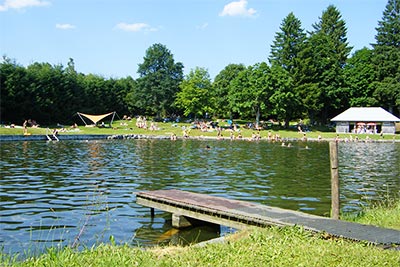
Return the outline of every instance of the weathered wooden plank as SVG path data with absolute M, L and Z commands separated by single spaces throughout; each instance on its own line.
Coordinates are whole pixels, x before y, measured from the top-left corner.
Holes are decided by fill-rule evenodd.
M 170 205 L 167 203 L 162 203 L 155 201 L 150 200 L 140 197 L 142 196 L 137 196 L 137 203 L 144 206 L 150 207 L 172 213 L 173 214 L 181 215 L 193 218 L 199 220 L 221 225 L 223 225 L 234 228 L 239 229 L 243 229 L 249 226 L 249 224 L 236 221 L 237 220 L 230 220 L 230 218 L 226 216 L 221 216 L 223 215 L 218 213 L 210 214 L 209 212 L 200 210 L 192 210 L 178 207 L 174 205 Z
M 380 244 L 396 244 L 400 245 L 400 231 L 391 229 L 382 228 L 337 220 L 296 211 L 289 210 L 243 201 L 235 200 L 178 190 L 158 190 L 154 191 L 140 192 L 136 195 L 136 203 L 149 207 L 196 219 L 240 229 L 253 225 L 261 226 L 268 225 L 289 226 L 298 225 L 315 232 L 325 232 L 334 236 L 342 237 L 354 240 L 362 240 Z

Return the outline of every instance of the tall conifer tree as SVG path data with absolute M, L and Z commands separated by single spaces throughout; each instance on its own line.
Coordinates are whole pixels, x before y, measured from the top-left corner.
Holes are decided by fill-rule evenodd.
M 301 27 L 301 21 L 291 12 L 283 20 L 280 27 L 280 31 L 276 33 L 274 42 L 271 46 L 271 53 L 269 60 L 277 74 L 283 74 L 281 75 L 275 75 L 274 90 L 274 94 L 272 99 L 269 100 L 275 104 L 277 116 L 284 118 L 286 127 L 288 124 L 289 120 L 301 115 L 299 111 L 301 103 L 298 99 L 299 98 L 298 89 L 301 79 L 299 76 L 300 71 L 299 70 L 299 55 L 304 48 L 306 38 L 306 34 Z
M 375 88 L 374 96 L 379 102 L 381 106 L 398 115 L 400 114 L 400 0 L 389 0 L 384 11 L 382 20 L 378 22 L 377 33 L 375 37 L 376 41 L 373 45 L 374 49 L 374 63 L 377 76 L 377 82 L 374 84 L 376 89 Z
M 308 103 L 310 109 L 317 108 L 313 110 L 308 111 L 316 115 L 316 119 L 323 123 L 327 122 L 328 118 L 334 116 L 343 106 L 343 102 L 348 101 L 341 98 L 345 95 L 341 93 L 344 87 L 343 71 L 347 58 L 352 48 L 348 44 L 346 35 L 347 31 L 346 25 L 338 9 L 331 4 L 322 14 L 319 22 L 313 25 L 314 31 L 310 34 L 306 56 L 309 57 L 302 60 L 307 62 L 307 68 L 313 72 L 307 74 L 312 76 L 310 89 L 310 93 L 315 97 L 309 98 L 316 103 Z M 307 88 L 304 88 L 303 94 L 308 95 Z
M 283 68 L 291 74 L 294 74 L 297 64 L 297 60 L 299 52 L 303 49 L 306 38 L 305 30 L 301 28 L 301 21 L 295 17 L 295 15 L 291 12 L 284 19 L 280 27 L 281 31 L 276 33 L 274 42 L 271 46 L 271 54 L 269 58 L 270 63 L 274 65 L 275 64 Z

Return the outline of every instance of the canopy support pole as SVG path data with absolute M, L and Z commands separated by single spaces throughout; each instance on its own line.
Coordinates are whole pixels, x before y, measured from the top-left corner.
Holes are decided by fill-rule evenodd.
M 87 124 L 80 114 L 81 113 L 77 112 L 78 115 L 84 123 L 85 125 L 86 127 L 87 125 Z
M 112 123 L 114 119 L 116 112 L 114 111 L 110 124 L 110 127 L 112 127 Z

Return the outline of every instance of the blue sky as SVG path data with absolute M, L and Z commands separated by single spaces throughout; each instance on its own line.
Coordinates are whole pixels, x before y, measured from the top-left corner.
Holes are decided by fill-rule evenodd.
M 137 78 L 138 64 L 142 63 L 145 52 L 152 44 L 159 43 L 165 45 L 174 56 L 175 61 L 183 62 L 185 74 L 196 67 L 207 68 L 212 79 L 226 66 L 231 63 L 250 65 L 267 60 L 270 53 L 270 47 L 283 19 L 291 12 L 300 19 L 305 30 L 312 30 L 312 24 L 318 22 L 324 10 L 331 4 L 337 7 L 346 23 L 348 40 L 354 51 L 375 42 L 376 28 L 386 6 L 388 0 L 204 0 L 0 0 L 0 53 L 25 66 L 37 62 L 66 65 L 70 57 L 74 59 L 76 70 L 86 74 L 90 73 L 115 78 L 130 76 Z

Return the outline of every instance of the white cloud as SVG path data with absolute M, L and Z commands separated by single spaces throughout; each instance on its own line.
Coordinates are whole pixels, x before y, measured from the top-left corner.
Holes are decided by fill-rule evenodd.
M 225 5 L 223 10 L 220 12 L 219 16 L 237 16 L 250 17 L 255 16 L 256 12 L 257 12 L 255 9 L 251 8 L 247 8 L 248 1 L 246 0 L 240 0 L 238 1 L 230 2 L 229 4 Z
M 45 6 L 52 4 L 48 1 L 40 0 L 5 0 L 3 4 L 1 5 L 0 6 L 0 11 L 6 11 L 10 9 L 22 9 L 30 7 L 34 7 Z
M 207 23 L 203 23 L 203 24 L 196 27 L 197 29 L 202 30 L 206 29 L 207 28 L 209 24 L 206 22 Z
M 67 30 L 76 28 L 75 25 L 72 25 L 67 23 L 65 24 L 56 24 L 56 28 L 59 29 L 63 30 Z
M 151 26 L 145 23 L 135 23 L 131 24 L 125 23 L 119 23 L 114 27 L 117 29 L 125 31 L 134 32 L 138 32 L 143 31 L 147 32 L 152 31 L 157 31 L 158 29 Z

